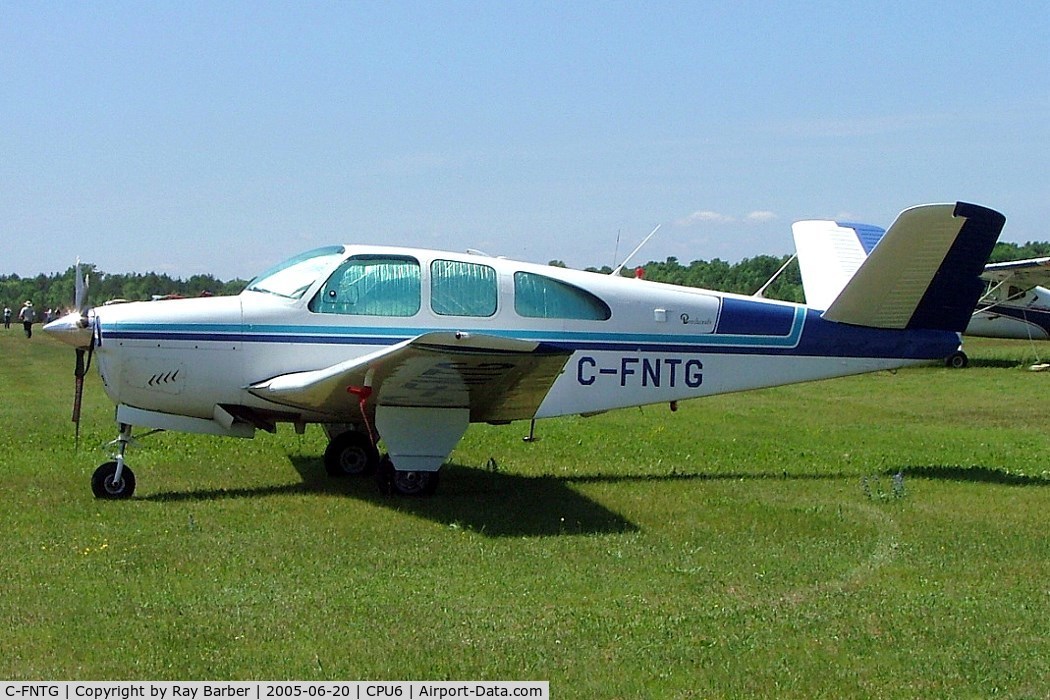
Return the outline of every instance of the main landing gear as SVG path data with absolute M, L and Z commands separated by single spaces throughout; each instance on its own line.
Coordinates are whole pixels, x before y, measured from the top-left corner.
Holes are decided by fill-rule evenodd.
M 413 497 L 427 496 L 434 493 L 438 484 L 438 471 L 411 471 L 397 470 L 388 456 L 380 456 L 369 435 L 359 430 L 347 430 L 330 436 L 330 441 L 325 451 L 323 460 L 326 472 L 332 477 L 363 476 L 374 473 L 380 490 L 385 495 L 397 495 Z
M 968 356 L 961 350 L 953 353 L 945 359 L 945 365 L 950 368 L 955 369 L 962 369 L 968 367 Z
M 380 460 L 379 454 L 368 435 L 361 431 L 353 430 L 347 430 L 332 437 L 325 451 L 323 459 L 325 468 L 329 475 L 335 477 L 366 475 L 374 472 Z
M 384 456 L 377 472 L 377 481 L 380 491 L 384 495 L 397 495 L 413 497 L 420 497 L 432 495 L 436 491 L 439 480 L 439 471 L 405 471 L 395 469 L 389 457 Z

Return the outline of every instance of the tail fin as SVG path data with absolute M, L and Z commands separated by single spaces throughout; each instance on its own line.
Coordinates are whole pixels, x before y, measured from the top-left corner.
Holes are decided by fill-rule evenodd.
M 963 332 L 984 289 L 979 277 L 1005 223 L 1004 215 L 984 207 L 960 202 L 955 204 L 933 204 L 914 207 L 903 211 L 822 315 L 830 321 L 888 329 L 924 329 Z
M 885 233 L 885 229 L 873 226 L 824 220 L 808 220 L 793 223 L 792 229 L 806 302 L 811 307 L 817 309 L 827 309 L 854 275 L 868 255 Z

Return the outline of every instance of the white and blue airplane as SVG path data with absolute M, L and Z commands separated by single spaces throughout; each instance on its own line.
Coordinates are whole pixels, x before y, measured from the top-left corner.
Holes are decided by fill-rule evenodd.
M 982 277 L 988 285 L 965 332 L 966 335 L 1034 340 L 1050 340 L 1050 260 L 1050 256 L 1031 259 L 987 264 Z
M 502 423 L 685 400 L 711 395 L 942 361 L 960 348 L 960 336 L 984 288 L 979 277 L 1005 222 L 1003 215 L 975 204 L 923 205 L 904 211 L 825 311 L 796 304 L 467 254 L 367 245 L 337 245 L 306 252 L 259 275 L 239 296 L 127 303 L 87 308 L 78 274 L 78 310 L 44 327 L 45 332 L 77 348 L 78 391 L 73 420 L 78 420 L 83 375 L 93 355 L 120 428 L 114 458 L 96 469 L 91 484 L 97 498 L 131 497 L 136 480 L 124 457 L 134 427 L 245 437 L 287 422 L 302 432 L 309 423 L 321 423 L 329 438 L 323 464 L 333 476 L 378 471 L 381 488 L 404 495 L 428 494 L 436 487 L 439 470 L 472 422 Z
M 986 264 L 981 275 L 985 288 L 963 334 L 972 336 L 1034 340 L 1050 340 L 1050 262 L 1050 256 L 1025 260 Z M 792 230 L 807 304 L 812 308 L 823 309 L 829 306 L 887 232 L 876 226 L 827 220 L 809 220 L 793 223 Z M 967 357 L 961 350 L 947 358 L 948 365 L 959 368 L 966 366 Z

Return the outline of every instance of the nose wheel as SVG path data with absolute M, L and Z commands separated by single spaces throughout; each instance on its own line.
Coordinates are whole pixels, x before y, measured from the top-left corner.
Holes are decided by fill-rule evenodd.
M 136 483 L 134 474 L 130 468 L 125 467 L 119 468 L 118 461 L 114 460 L 102 464 L 94 472 L 91 481 L 92 492 L 97 499 L 116 500 L 129 498 L 133 495 Z
M 127 424 L 120 424 L 120 432 L 115 442 L 117 447 L 115 459 L 106 462 L 99 466 L 92 475 L 91 484 L 93 494 L 97 499 L 114 500 L 127 499 L 133 495 L 136 483 L 134 474 L 131 469 L 125 466 L 124 461 L 125 450 L 132 439 L 132 426 Z

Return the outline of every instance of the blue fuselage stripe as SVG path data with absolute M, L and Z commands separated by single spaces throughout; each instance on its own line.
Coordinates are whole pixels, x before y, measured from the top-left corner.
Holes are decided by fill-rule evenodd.
M 985 313 L 990 316 L 1000 315 L 1012 318 L 1041 327 L 1048 333 L 1050 333 L 1050 310 L 1029 307 L 1023 308 L 1004 304 L 989 308 Z

